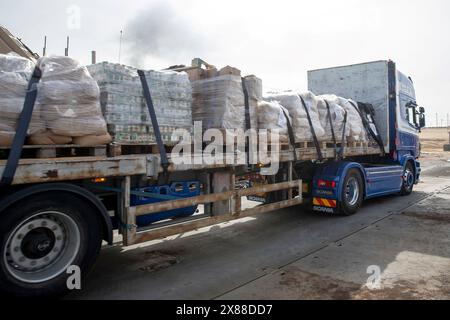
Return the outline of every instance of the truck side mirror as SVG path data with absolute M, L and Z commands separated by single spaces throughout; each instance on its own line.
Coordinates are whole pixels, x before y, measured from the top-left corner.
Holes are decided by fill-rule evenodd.
M 423 113 L 421 113 L 419 117 L 419 125 L 420 129 L 425 128 L 426 126 L 426 121 L 425 114 Z
M 420 107 L 419 109 L 419 113 L 424 114 L 425 112 L 425 108 L 424 107 Z

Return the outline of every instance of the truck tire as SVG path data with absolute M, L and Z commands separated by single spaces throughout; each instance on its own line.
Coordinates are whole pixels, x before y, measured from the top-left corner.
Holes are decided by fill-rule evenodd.
M 363 180 L 360 171 L 356 169 L 350 169 L 347 174 L 344 180 L 341 197 L 340 206 L 340 214 L 347 216 L 357 213 L 361 206 L 363 201 Z
M 403 174 L 402 185 L 400 193 L 400 195 L 405 196 L 406 196 L 410 195 L 413 191 L 414 184 L 415 180 L 414 175 L 414 169 L 412 163 L 408 161 L 405 167 L 404 173 Z
M 57 297 L 68 291 L 67 280 L 72 274 L 67 273 L 68 266 L 79 266 L 81 281 L 94 264 L 102 244 L 102 225 L 93 207 L 78 197 L 69 193 L 61 192 L 48 192 L 33 195 L 18 203 L 13 205 L 0 214 L 1 221 L 0 228 L 0 294 L 18 297 Z

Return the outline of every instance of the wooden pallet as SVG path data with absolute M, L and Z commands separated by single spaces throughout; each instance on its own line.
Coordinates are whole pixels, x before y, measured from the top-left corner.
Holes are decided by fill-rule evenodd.
M 108 156 L 111 157 L 125 155 L 154 154 L 161 154 L 157 144 L 121 144 L 113 143 L 108 145 Z M 345 152 L 353 154 L 365 154 L 368 148 L 379 148 L 377 146 L 367 142 L 347 142 L 345 145 Z M 309 141 L 299 142 L 295 144 L 295 148 L 303 154 L 304 154 L 306 158 L 313 158 L 317 155 L 317 151 L 313 142 Z M 288 143 L 283 143 L 278 144 L 275 148 L 270 142 L 267 146 L 267 153 L 275 150 L 284 151 L 292 150 L 292 146 Z M 329 141 L 320 142 L 320 147 L 325 156 L 328 153 L 334 153 L 334 143 Z M 177 143 L 170 143 L 164 145 L 166 153 L 170 154 Z M 203 151 L 207 145 L 214 144 L 214 142 L 210 143 L 205 143 L 202 147 Z M 226 150 L 226 145 L 221 145 L 225 153 Z M 234 150 L 239 150 L 236 142 Z M 340 149 L 341 143 L 339 143 L 335 146 Z M 194 152 L 194 146 L 191 145 L 192 152 Z
M 345 143 L 345 148 L 362 148 L 372 146 L 377 146 L 377 144 L 371 142 L 355 141 L 351 141 L 347 140 Z M 314 142 L 310 141 L 302 141 L 304 142 L 299 142 L 295 143 L 295 147 L 299 149 L 302 149 L 315 148 L 315 146 Z M 333 141 L 320 141 L 319 144 L 321 149 L 333 149 L 335 146 Z M 339 142 L 337 144 L 336 142 L 336 147 L 340 148 L 343 144 Z
M 149 144 L 126 144 L 112 143 L 108 145 L 108 151 L 107 153 L 109 157 L 125 155 L 153 154 L 160 154 L 159 146 L 155 143 Z M 164 146 L 166 153 L 171 153 L 173 149 L 178 143 L 174 142 L 175 143 L 165 143 Z M 287 143 L 279 143 L 279 150 L 282 151 L 289 150 L 291 146 Z M 214 145 L 214 142 L 207 142 L 202 145 L 202 150 L 205 150 L 205 147 L 209 145 Z M 223 147 L 223 152 L 226 152 L 228 146 L 225 144 L 220 144 L 221 147 Z M 238 150 L 238 144 L 234 141 L 234 151 Z M 270 144 L 268 144 L 268 151 L 271 151 L 273 146 Z M 191 144 L 191 149 L 194 153 L 194 146 L 195 145 Z
M 344 146 L 344 157 L 349 157 L 365 155 L 375 155 L 380 153 L 380 148 L 376 143 L 372 142 L 351 141 L 347 141 Z M 317 160 L 318 158 L 318 154 L 314 142 L 310 141 L 304 141 L 295 143 L 296 152 L 298 160 L 304 161 Z M 324 159 L 333 159 L 336 155 L 336 151 L 339 152 L 342 145 L 341 143 L 336 143 L 336 150 L 333 141 L 320 141 L 319 144 L 322 155 Z M 292 152 L 292 147 L 288 149 Z
M 66 145 L 27 145 L 23 146 L 21 158 L 36 158 L 40 159 L 49 158 L 75 157 L 98 156 L 106 156 L 106 145 L 92 146 L 83 146 L 70 144 Z M 0 159 L 7 159 L 9 155 L 11 148 L 9 147 L 0 147 Z
M 160 154 L 159 148 L 157 144 L 124 144 L 110 143 L 107 148 L 107 153 L 109 157 L 128 155 L 151 154 Z M 166 153 L 170 153 L 173 149 L 176 143 L 164 144 Z

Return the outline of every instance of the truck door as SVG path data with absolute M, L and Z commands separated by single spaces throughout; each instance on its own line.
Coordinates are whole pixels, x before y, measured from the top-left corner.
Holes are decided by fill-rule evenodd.
M 398 78 L 399 84 L 397 118 L 397 127 L 398 129 L 396 142 L 396 146 L 399 158 L 405 155 L 411 155 L 415 157 L 419 157 L 419 138 L 418 133 L 419 121 L 414 89 L 412 80 L 403 75 L 402 73 L 398 72 Z

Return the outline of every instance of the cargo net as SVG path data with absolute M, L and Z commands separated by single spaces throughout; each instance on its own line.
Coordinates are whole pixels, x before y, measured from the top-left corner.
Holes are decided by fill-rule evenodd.
M 122 144 L 155 144 L 156 140 L 147 105 L 144 98 L 140 79 L 135 68 L 118 64 L 105 62 L 88 66 L 89 71 L 100 87 L 100 99 L 103 112 L 107 123 L 108 129 L 115 143 Z M 152 99 L 163 142 L 169 144 L 178 142 L 179 135 L 172 133 L 180 129 L 191 134 L 193 127 L 191 103 L 192 105 L 192 89 L 187 74 L 183 72 L 165 71 L 145 71 L 145 75 Z
M 27 134 L 27 144 L 36 145 L 68 144 L 87 145 L 96 145 L 108 143 L 111 139 L 107 131 L 106 123 L 102 115 L 99 100 L 99 89 L 96 82 L 90 75 L 88 69 L 69 57 L 41 57 L 37 63 L 42 73 L 41 81 L 37 85 L 37 97 Z M 27 59 L 13 54 L 0 55 L 0 146 L 11 146 L 23 107 L 29 81 L 35 67 L 34 63 Z

